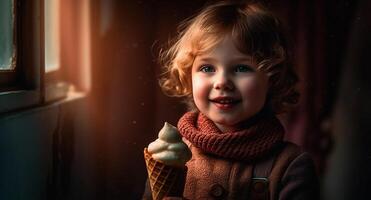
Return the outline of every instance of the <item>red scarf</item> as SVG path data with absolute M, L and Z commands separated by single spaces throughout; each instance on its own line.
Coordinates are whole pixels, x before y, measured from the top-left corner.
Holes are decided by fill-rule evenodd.
M 182 116 L 178 123 L 178 127 L 180 134 L 193 144 L 195 146 L 204 152 L 216 155 L 225 158 L 239 160 L 250 161 L 265 155 L 283 139 L 284 129 L 278 119 L 273 114 L 269 115 L 265 115 L 255 120 L 253 124 L 247 122 L 248 126 L 243 129 L 239 129 L 229 131 L 222 133 L 211 120 L 201 113 L 195 112 L 188 112 Z

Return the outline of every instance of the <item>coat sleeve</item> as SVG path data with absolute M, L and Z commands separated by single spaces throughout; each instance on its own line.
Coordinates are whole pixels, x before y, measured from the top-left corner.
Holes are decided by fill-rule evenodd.
M 291 162 L 287 168 L 281 180 L 281 190 L 279 194 L 279 200 L 315 200 L 320 198 L 319 189 L 319 183 L 316 172 L 313 160 L 311 158 L 308 153 L 302 153 Z

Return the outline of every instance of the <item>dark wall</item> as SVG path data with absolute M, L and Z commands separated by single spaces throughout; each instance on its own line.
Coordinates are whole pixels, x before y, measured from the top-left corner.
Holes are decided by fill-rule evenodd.
M 52 154 L 53 135 L 56 129 L 58 122 L 59 111 L 58 107 L 50 108 L 20 113 L 0 119 L 0 156 L 1 161 L 0 174 L 1 179 L 0 186 L 0 199 L 42 199 L 46 199 L 48 179 L 52 172 Z M 40 123 L 47 121 L 49 122 L 44 126 L 40 126 Z
M 68 99 L 45 106 L 0 116 L 0 123 L 0 199 L 14 200 L 18 199 L 41 200 L 58 199 L 57 196 L 71 197 L 71 186 L 75 186 L 76 192 L 72 195 L 81 194 L 88 194 L 86 185 L 80 185 L 91 178 L 93 174 L 89 174 L 90 168 L 84 160 L 80 159 L 81 155 L 87 156 L 86 151 L 89 147 L 83 144 L 89 143 L 87 138 L 79 134 L 88 132 L 84 120 L 87 119 L 84 115 L 85 112 L 86 98 L 79 96 L 72 96 Z M 79 176 L 75 176 L 73 171 L 78 171 Z M 79 144 L 79 147 L 75 148 L 74 144 Z M 85 170 L 80 169 L 85 166 Z

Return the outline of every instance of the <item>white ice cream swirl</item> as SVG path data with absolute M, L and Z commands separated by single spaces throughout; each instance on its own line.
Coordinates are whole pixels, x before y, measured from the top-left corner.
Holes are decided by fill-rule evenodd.
M 158 139 L 148 145 L 148 152 L 152 154 L 153 159 L 154 159 L 165 164 L 165 165 L 178 166 L 182 167 L 191 157 L 191 152 L 188 147 L 183 141 L 177 129 L 169 123 L 165 122 L 164 127 L 160 131 L 158 135 Z

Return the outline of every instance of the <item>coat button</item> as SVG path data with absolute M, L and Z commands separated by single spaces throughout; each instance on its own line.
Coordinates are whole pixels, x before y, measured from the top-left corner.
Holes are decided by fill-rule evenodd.
M 226 192 L 224 188 L 219 184 L 215 184 L 213 185 L 212 186 L 210 191 L 210 195 L 217 198 L 220 197 L 222 197 L 225 193 Z
M 257 193 L 261 193 L 265 191 L 267 186 L 268 185 L 262 182 L 255 182 L 253 185 L 253 190 Z

